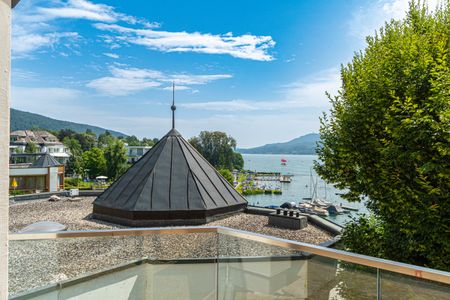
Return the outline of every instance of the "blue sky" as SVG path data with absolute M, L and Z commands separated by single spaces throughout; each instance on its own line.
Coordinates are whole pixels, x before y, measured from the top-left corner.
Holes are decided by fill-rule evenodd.
M 171 81 L 176 83 L 177 128 L 186 138 L 196 135 L 202 130 L 222 130 L 235 137 L 239 147 L 248 147 L 287 140 L 312 132 L 318 132 L 320 115 L 330 107 L 324 91 L 335 94 L 340 84 L 339 66 L 350 61 L 354 52 L 364 47 L 364 37 L 380 27 L 387 19 L 403 17 L 408 4 L 405 0 L 353 1 L 151 1 L 23 0 L 13 12 L 12 81 L 12 107 L 60 119 L 96 125 L 143 137 L 162 137 L 170 128 Z

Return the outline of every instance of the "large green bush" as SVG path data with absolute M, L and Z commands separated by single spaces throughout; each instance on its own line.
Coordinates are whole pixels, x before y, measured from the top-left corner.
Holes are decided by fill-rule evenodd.
M 358 201 L 364 198 L 377 219 L 379 232 L 369 220 L 360 220 L 348 226 L 345 240 L 350 250 L 382 256 L 390 259 L 442 269 L 450 270 L 450 97 L 450 4 L 446 1 L 432 14 L 422 5 L 412 3 L 405 20 L 388 22 L 375 36 L 367 38 L 367 46 L 364 51 L 356 53 L 352 61 L 341 69 L 342 86 L 337 97 L 331 98 L 332 106 L 331 114 L 323 117 L 320 131 L 322 143 L 318 149 L 319 161 L 315 168 L 322 177 L 348 191 L 344 196 L 347 200 Z

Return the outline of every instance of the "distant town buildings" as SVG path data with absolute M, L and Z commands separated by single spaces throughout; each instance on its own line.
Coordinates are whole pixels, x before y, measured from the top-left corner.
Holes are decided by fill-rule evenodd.
M 9 187 L 10 191 L 18 191 L 30 193 L 43 192 L 55 192 L 64 189 L 64 165 L 56 160 L 54 157 L 47 153 L 45 153 L 38 158 L 32 165 L 26 164 L 22 164 L 10 165 L 9 171 L 10 177 Z
M 21 163 L 32 163 L 46 152 L 57 160 L 60 164 L 65 164 L 71 155 L 69 149 L 52 134 L 46 131 L 17 130 L 10 133 L 10 163 L 14 164 Z M 36 153 L 26 153 L 27 144 L 34 144 L 37 149 Z
M 151 146 L 132 146 L 126 145 L 128 160 L 129 163 L 133 163 L 140 159 L 144 154 L 152 148 Z

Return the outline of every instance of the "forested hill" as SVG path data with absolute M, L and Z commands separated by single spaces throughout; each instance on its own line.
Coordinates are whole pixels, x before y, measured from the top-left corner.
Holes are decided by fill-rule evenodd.
M 35 128 L 57 131 L 63 129 L 70 129 L 76 132 L 80 133 L 85 132 L 88 128 L 97 135 L 99 135 L 107 130 L 113 135 L 117 137 L 122 136 L 127 136 L 126 134 L 119 132 L 95 126 L 59 120 L 58 120 L 43 116 L 38 114 L 22 111 L 15 109 L 11 109 L 11 123 L 10 125 L 11 131 L 20 130 L 25 130 Z
M 315 154 L 316 145 L 320 138 L 319 134 L 312 133 L 294 139 L 288 142 L 280 143 L 267 144 L 263 146 L 253 148 L 245 149 L 237 149 L 238 152 L 245 154 Z

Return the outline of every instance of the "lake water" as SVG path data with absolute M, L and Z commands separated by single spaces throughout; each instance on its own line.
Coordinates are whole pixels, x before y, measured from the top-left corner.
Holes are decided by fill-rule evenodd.
M 318 197 L 336 204 L 342 204 L 354 207 L 359 208 L 358 212 L 327 217 L 330 221 L 343 225 L 353 216 L 359 213 L 368 212 L 363 203 L 349 203 L 336 194 L 340 192 L 331 185 L 326 185 L 324 181 L 319 178 L 317 174 L 313 169 L 313 163 L 317 156 L 315 155 L 279 155 L 257 154 L 243 154 L 244 162 L 244 169 L 253 171 L 266 172 L 279 172 L 285 175 L 293 175 L 291 183 L 266 182 L 273 187 L 280 186 L 282 191 L 282 195 L 265 195 L 265 194 L 245 196 L 250 205 L 262 206 L 273 205 L 280 205 L 285 202 L 300 202 L 305 197 L 310 197 L 313 186 L 310 182 L 311 174 L 316 181 L 318 178 L 317 191 Z M 288 161 L 285 166 L 281 165 L 282 157 Z

